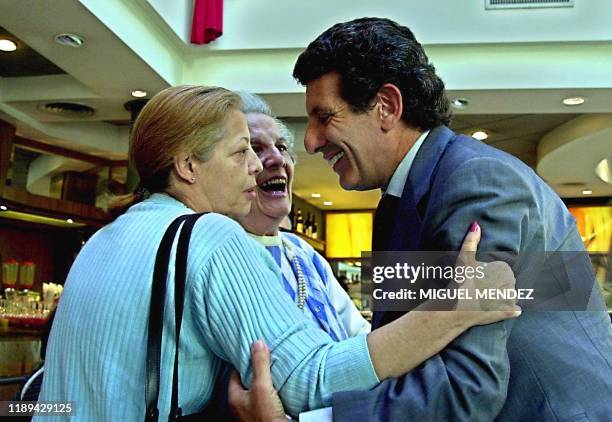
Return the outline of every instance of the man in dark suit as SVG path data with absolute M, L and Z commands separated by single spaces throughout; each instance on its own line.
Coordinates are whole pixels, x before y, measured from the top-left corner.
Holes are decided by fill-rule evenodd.
M 383 189 L 383 197 L 376 212 L 372 249 L 382 251 L 459 250 L 464 228 L 476 220 L 484 230 L 479 251 L 513 251 L 515 258 L 511 263 L 517 278 L 517 287 L 528 282 L 534 269 L 529 257 L 540 256 L 539 264 L 557 285 L 567 286 L 556 291 L 556 302 L 567 306 L 525 311 L 520 319 L 472 328 L 419 368 L 398 379 L 383 382 L 373 390 L 340 392 L 333 396 L 333 419 L 341 421 L 407 420 L 424 421 L 462 420 L 547 421 L 609 420 L 612 410 L 612 332 L 600 292 L 593 284 L 593 274 L 574 221 L 558 196 L 528 167 L 510 155 L 448 129 L 450 114 L 444 86 L 417 40 L 409 29 L 387 19 L 365 18 L 335 25 L 323 33 L 298 57 L 293 76 L 306 87 L 307 126 L 304 145 L 309 153 L 321 153 L 338 175 L 341 187 L 351 190 Z M 569 293 L 579 283 L 589 305 L 568 306 Z M 398 314 L 376 312 L 372 328 L 391 322 Z M 576 252 L 579 258 L 569 262 L 561 251 Z

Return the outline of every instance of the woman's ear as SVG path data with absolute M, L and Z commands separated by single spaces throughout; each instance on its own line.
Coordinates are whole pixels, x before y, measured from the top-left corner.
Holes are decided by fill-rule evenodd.
M 401 119 L 403 108 L 402 95 L 398 87 L 388 82 L 381 87 L 377 94 L 377 102 L 376 106 L 383 131 L 387 132 L 394 128 Z
M 191 184 L 195 182 L 195 172 L 194 167 L 193 160 L 191 156 L 186 154 L 180 154 L 174 157 L 174 166 L 178 179 Z

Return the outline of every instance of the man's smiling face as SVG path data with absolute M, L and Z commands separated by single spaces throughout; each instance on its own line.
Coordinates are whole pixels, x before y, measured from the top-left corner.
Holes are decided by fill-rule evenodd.
M 320 152 L 339 176 L 340 185 L 347 190 L 368 190 L 382 187 L 388 182 L 390 175 L 386 158 L 392 151 L 385 151 L 384 142 L 379 142 L 383 135 L 376 107 L 361 113 L 354 112 L 346 101 L 340 96 L 341 76 L 337 73 L 331 72 L 309 82 L 306 91 L 306 106 L 308 121 L 304 142 L 306 150 L 311 154 Z

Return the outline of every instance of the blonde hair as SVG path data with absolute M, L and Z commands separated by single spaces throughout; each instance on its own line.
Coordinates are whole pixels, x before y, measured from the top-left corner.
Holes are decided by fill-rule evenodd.
M 169 176 L 173 167 L 174 158 L 181 153 L 192 154 L 202 162 L 209 159 L 216 143 L 222 139 L 227 116 L 231 110 L 240 110 L 241 100 L 238 95 L 224 88 L 184 85 L 168 88 L 158 93 L 145 105 L 135 122 L 130 137 L 129 157 L 140 178 L 139 186 L 133 193 L 113 198 L 109 207 L 110 214 L 117 216 L 124 212 L 132 205 L 143 200 L 145 190 L 149 193 L 162 192 L 168 187 Z

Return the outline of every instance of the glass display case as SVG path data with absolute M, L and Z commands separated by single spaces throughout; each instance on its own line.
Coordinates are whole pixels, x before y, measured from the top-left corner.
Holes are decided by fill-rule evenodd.
M 371 304 L 368 295 L 362 295 L 361 282 L 361 252 L 371 250 L 373 218 L 374 210 L 356 210 L 358 211 L 325 212 L 325 256 L 329 260 L 338 279 L 364 317 L 369 320 L 371 319 Z

